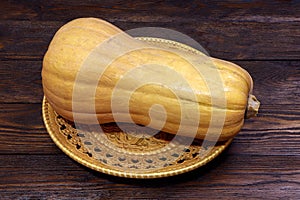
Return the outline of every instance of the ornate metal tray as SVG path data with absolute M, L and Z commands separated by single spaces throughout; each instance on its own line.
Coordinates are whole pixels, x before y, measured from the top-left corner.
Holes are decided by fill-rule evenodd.
M 63 152 L 76 161 L 87 167 L 102 173 L 121 177 L 146 179 L 149 178 L 157 178 L 178 175 L 196 169 L 206 164 L 215 158 L 231 143 L 232 139 L 225 142 L 219 143 L 211 147 L 201 147 L 201 141 L 196 140 L 181 154 L 173 154 L 161 156 L 159 153 L 142 161 L 141 156 L 146 155 L 151 151 L 157 151 L 170 143 L 172 136 L 166 133 L 161 132 L 151 137 L 135 137 L 140 130 L 134 129 L 129 132 L 125 133 L 114 123 L 100 125 L 105 133 L 85 133 L 77 129 L 73 123 L 65 119 L 56 113 L 48 102 L 45 96 L 42 104 L 43 118 L 47 131 L 54 142 Z M 160 45 L 168 45 L 174 48 L 178 48 L 198 54 L 202 53 L 190 47 L 176 42 L 154 38 L 141 38 Z M 199 154 L 201 148 L 207 148 L 212 149 L 204 157 Z M 130 130 L 130 124 L 124 124 L 129 127 L 125 130 Z M 140 155 L 135 158 L 134 155 Z M 130 158 L 127 158 L 127 153 Z

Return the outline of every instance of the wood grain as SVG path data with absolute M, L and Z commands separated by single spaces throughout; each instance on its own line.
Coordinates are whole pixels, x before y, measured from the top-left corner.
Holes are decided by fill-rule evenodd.
M 43 97 L 42 82 L 41 74 L 42 66 L 42 61 L 0 61 L 0 67 L 1 65 L 0 73 L 1 83 L 0 98 L 0 102 L 5 103 L 15 103 L 19 102 L 24 103 L 40 103 Z
M 33 155 L 29 157 L 22 155 L 16 156 L 0 155 L 0 195 L 1 199 L 6 197 L 25 198 L 53 199 L 58 198 L 66 199 L 70 198 L 75 199 L 128 199 L 134 198 L 139 199 L 177 199 L 182 196 L 186 199 L 220 199 L 245 197 L 258 198 L 266 197 L 269 199 L 287 199 L 295 197 L 299 191 L 300 179 L 300 172 L 297 168 L 300 164 L 300 156 L 268 156 L 263 160 L 258 156 L 247 157 L 224 154 L 216 160 L 204 167 L 184 175 L 156 180 L 137 180 L 117 178 L 94 172 L 79 165 L 64 155 Z M 293 163 L 288 161 L 293 159 Z
M 229 0 L 221 1 L 211 0 L 164 1 L 156 0 L 143 1 L 123 0 L 91 0 L 87 1 L 75 0 L 71 2 L 66 0 L 43 1 L 39 0 L 2 0 L 0 4 L 0 148 L 0 199 L 154 199 L 299 199 L 300 191 L 300 86 L 300 0 L 284 1 L 253 1 L 245 0 L 233 1 Z M 118 178 L 95 172 L 75 162 L 58 149 L 49 136 L 44 126 L 41 114 L 41 101 L 43 96 L 41 80 L 42 59 L 55 32 L 65 23 L 75 18 L 92 16 L 102 18 L 125 30 L 141 27 L 155 26 L 173 29 L 186 34 L 200 43 L 212 56 L 236 62 L 248 71 L 254 79 L 254 93 L 261 102 L 260 114 L 255 118 L 246 120 L 243 128 L 226 151 L 220 157 L 203 167 L 183 175 L 155 180 L 138 180 Z
M 1 126 L 0 133 L 0 154 L 55 154 L 60 152 L 50 138 L 46 131 L 41 115 L 41 104 L 0 104 L 0 128 Z
M 282 3 L 278 2 L 255 2 L 243 1 L 239 3 L 227 2 L 215 2 L 214 6 L 207 2 L 196 1 L 191 3 L 186 3 L 158 1 L 150 1 L 145 3 L 118 1 L 114 4 L 108 1 L 100 2 L 89 1 L 85 3 L 79 1 L 71 4 L 66 1 L 53 1 L 49 3 L 44 1 L 22 1 L 16 5 L 13 1 L 4 1 L 3 9 L 5 14 L 0 17 L 0 34 L 2 39 L 0 55 L 0 59 L 34 59 L 41 60 L 51 39 L 60 26 L 74 18 L 91 16 L 102 18 L 114 24 L 124 30 L 150 26 L 168 28 L 181 32 L 191 37 L 200 43 L 212 56 L 227 59 L 239 60 L 244 59 L 275 60 L 290 59 L 299 60 L 300 47 L 297 42 L 300 38 L 300 10 L 299 2 Z M 136 14 L 131 15 L 134 9 Z
M 86 1 L 74 0 L 72 4 L 67 0 L 56 0 L 50 1 L 36 0 L 32 1 L 20 0 L 5 0 L 1 2 L 3 14 L 0 19 L 11 20 L 50 20 L 63 21 L 80 16 L 102 16 L 106 18 L 117 19 L 122 19 L 122 21 L 132 21 L 136 22 L 147 21 L 162 21 L 172 22 L 179 18 L 184 21 L 188 21 L 192 20 L 196 21 L 200 18 L 207 19 L 214 19 L 231 20 L 234 18 L 246 21 L 263 21 L 274 22 L 297 21 L 300 14 L 300 2 L 296 0 L 290 1 L 250 1 L 244 0 L 236 1 L 226 0 L 222 1 L 212 0 L 205 0 L 199 1 L 195 0 L 179 1 L 167 1 L 151 0 L 142 2 L 138 1 L 113 0 L 91 1 Z
M 134 22 L 125 22 L 113 23 L 124 30 L 145 27 L 158 27 L 167 28 L 181 32 L 198 41 L 212 56 L 224 59 L 239 60 L 243 59 L 254 60 L 266 60 L 299 59 L 300 48 L 295 42 L 299 40 L 300 34 L 298 22 L 292 23 L 289 27 L 284 23 L 277 23 L 273 24 L 267 23 L 241 22 L 213 22 L 206 21 L 197 23 L 185 22 L 164 23 L 146 22 L 142 23 Z M 1 27 L 3 40 L 0 54 L 1 58 L 5 60 L 12 59 L 41 60 L 54 34 L 63 24 L 62 22 L 30 22 L 24 21 L 20 22 L 10 21 L 3 21 Z M 33 34 L 37 29 L 40 32 Z M 295 34 L 289 35 L 290 31 Z M 143 36 L 147 36 L 146 32 Z M 290 37 L 287 39 L 287 34 Z M 273 33 L 271 37 L 270 32 Z

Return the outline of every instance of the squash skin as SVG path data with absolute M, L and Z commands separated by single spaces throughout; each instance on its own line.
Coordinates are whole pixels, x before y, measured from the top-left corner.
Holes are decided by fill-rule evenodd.
M 42 78 L 44 94 L 49 102 L 56 112 L 68 120 L 73 121 L 72 102 L 72 96 L 75 79 L 80 67 L 91 51 L 98 45 L 114 35 L 123 31 L 103 20 L 94 18 L 79 18 L 68 23 L 59 29 L 52 40 L 46 53 L 43 61 Z M 105 72 L 104 76 L 100 79 L 95 96 L 96 113 L 99 122 L 104 123 L 115 122 L 110 104 L 114 85 L 121 79 L 126 70 L 134 68 L 134 65 L 149 63 L 154 60 L 159 63 L 170 65 L 170 60 L 175 59 L 179 62 L 174 63 L 172 67 L 177 71 L 183 75 L 196 90 L 198 102 L 189 102 L 192 108 L 196 106 L 199 108 L 200 120 L 197 133 L 195 138 L 202 139 L 205 137 L 210 123 L 212 110 L 209 90 L 202 80 L 194 77 L 195 72 L 189 67 L 190 64 L 173 54 L 162 50 L 150 49 L 139 50 L 131 52 L 117 59 Z M 214 58 L 211 58 L 214 64 L 219 70 L 224 86 L 224 92 L 227 103 L 225 120 L 221 134 L 218 140 L 223 141 L 227 140 L 235 136 L 243 126 L 245 113 L 247 109 L 248 98 L 252 91 L 253 83 L 250 75 L 244 70 L 233 63 Z M 135 123 L 143 125 L 148 125 L 150 121 L 148 111 L 152 104 L 162 104 L 167 112 L 167 118 L 164 126 L 162 130 L 172 134 L 176 134 L 179 126 L 179 124 L 189 130 L 189 124 L 180 124 L 180 106 L 174 95 L 167 89 L 155 86 L 145 86 L 135 92 L 130 100 L 130 111 L 131 117 Z M 89 123 L 89 116 L 92 114 L 85 112 L 83 104 L 83 109 L 80 115 L 79 123 Z M 119 115 L 123 122 L 129 122 L 125 115 L 120 112 Z M 138 58 L 130 63 L 126 62 L 133 58 Z M 117 66 L 125 66 L 123 70 Z M 185 136 L 189 136 L 188 130 Z M 157 128 L 154 123 L 153 128 Z M 129 39 L 135 40 L 129 36 Z

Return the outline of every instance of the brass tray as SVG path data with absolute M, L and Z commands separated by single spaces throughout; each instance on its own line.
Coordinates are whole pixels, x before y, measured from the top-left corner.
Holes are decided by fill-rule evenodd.
M 139 130 L 135 129 L 131 130 L 133 134 L 123 132 L 117 125 L 113 123 L 101 125 L 103 131 L 105 132 L 100 134 L 94 133 L 84 133 L 77 129 L 73 123 L 65 119 L 56 113 L 48 102 L 45 96 L 42 105 L 43 119 L 47 130 L 54 143 L 65 153 L 70 157 L 79 163 L 91 169 L 110 175 L 129 178 L 139 178 L 144 179 L 166 177 L 181 174 L 198 168 L 206 164 L 215 158 L 223 152 L 227 146 L 231 143 L 232 139 L 225 142 L 219 143 L 211 147 L 201 147 L 201 141 L 194 140 L 192 144 L 181 154 L 173 154 L 168 156 L 160 157 L 158 153 L 156 156 L 144 161 L 142 161 L 148 165 L 142 170 L 137 169 L 145 166 L 145 164 L 138 165 L 141 161 L 138 156 L 136 159 L 126 160 L 126 153 L 131 155 L 146 155 L 151 151 L 157 151 L 161 148 L 169 144 L 172 138 L 168 133 L 160 132 L 154 136 L 142 138 L 135 135 Z M 155 38 L 139 38 L 139 39 L 161 45 L 167 45 L 173 48 L 177 48 L 197 54 L 202 54 L 202 53 L 188 46 L 177 42 Z M 207 148 L 211 150 L 205 156 L 201 156 L 200 152 L 201 148 Z M 130 129 L 130 124 L 125 125 Z

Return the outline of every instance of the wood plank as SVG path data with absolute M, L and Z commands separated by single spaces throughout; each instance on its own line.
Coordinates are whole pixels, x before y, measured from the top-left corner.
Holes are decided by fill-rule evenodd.
M 299 21 L 269 22 L 262 22 L 234 20 L 225 21 L 219 20 L 209 20 L 205 19 L 197 21 L 189 21 L 183 22 L 175 19 L 172 23 L 155 21 L 146 22 L 117 20 L 109 18 L 102 18 L 114 23 L 117 26 L 124 30 L 145 27 L 160 27 L 167 28 L 181 32 L 189 36 L 199 42 L 212 56 L 224 59 L 237 60 L 241 60 L 245 59 L 252 60 L 284 60 L 288 59 L 299 60 L 300 48 L 299 44 L 300 36 Z M 2 20 L 0 23 L 0 32 L 1 38 L 0 47 L 0 56 L 1 60 L 14 60 L 18 59 L 23 60 L 42 60 L 44 54 L 54 34 L 66 21 L 22 21 Z M 150 36 L 145 32 L 142 36 Z
M 32 1 L 20 0 L 5 0 L 1 2 L 1 10 L 3 14 L 0 19 L 11 20 L 45 20 L 66 21 L 81 16 L 100 16 L 117 20 L 138 22 L 145 21 L 158 21 L 173 22 L 177 20 L 184 21 L 188 21 L 192 20 L 197 21 L 200 19 L 214 19 L 231 20 L 280 22 L 295 21 L 299 21 L 300 5 L 300 1 L 261 1 L 263 0 L 249 1 L 244 0 L 240 1 L 223 0 L 225 1 L 209 0 L 204 0 L 200 1 L 190 0 L 182 2 L 180 1 L 165 1 L 149 0 L 145 2 L 136 1 L 114 0 L 90 1 L 86 1 L 74 0 L 71 5 L 68 0 L 56 0 L 50 1 L 36 0 Z
M 247 120 L 246 121 L 242 130 L 235 138 L 228 151 L 230 154 L 239 155 L 260 155 L 264 157 L 270 155 L 284 155 L 289 156 L 296 155 L 300 155 L 299 143 L 300 141 L 300 106 L 288 105 L 262 105 L 261 111 L 258 117 Z M 61 152 L 54 144 L 47 133 L 44 127 L 41 115 L 41 104 L 0 104 L 0 133 L 0 154 L 56 154 Z
M 240 133 L 236 136 L 234 140 L 234 145 L 228 150 L 234 154 L 248 154 L 265 156 L 272 155 L 282 155 L 286 154 L 291 155 L 300 155 L 300 150 L 299 146 L 300 142 L 300 104 L 290 105 L 280 105 L 272 104 L 266 105 L 262 104 L 258 116 L 255 118 L 247 119 Z
M 299 88 L 300 82 L 300 61 L 243 61 L 234 62 L 247 70 L 253 78 L 254 82 L 254 93 L 263 105 L 288 104 L 294 104 L 300 101 L 300 92 Z M 0 61 L 0 66 L 3 66 L 0 70 L 1 83 L 0 98 L 0 102 L 5 103 L 40 103 L 42 99 L 43 95 L 41 79 L 41 75 L 42 61 Z
M 46 51 L 51 39 L 54 35 L 57 30 L 63 23 L 51 22 L 43 23 L 39 22 L 19 21 L 0 21 L 0 34 L 1 38 L 0 43 L 0 56 L 1 60 L 13 59 L 14 60 L 36 60 L 41 61 Z
M 48 135 L 44 126 L 41 114 L 41 104 L 0 104 L 0 133 L 1 131 L 0 138 L 0 154 L 49 154 L 49 153 L 53 154 L 60 153 L 60 151 L 55 145 Z
M 293 104 L 299 108 L 300 96 L 300 92 L 299 88 L 300 82 L 300 61 L 271 61 L 267 62 L 253 61 L 237 61 L 233 62 L 239 65 L 248 71 L 252 77 L 254 82 L 254 87 L 253 92 L 256 97 L 260 100 L 263 105 L 288 104 Z
M 138 199 L 175 199 L 183 197 L 186 199 L 197 199 L 201 198 L 208 199 L 229 199 L 245 197 L 248 199 L 260 198 L 258 199 L 297 199 L 299 194 L 300 178 L 300 173 L 298 167 L 300 164 L 300 157 L 295 155 L 293 156 L 269 156 L 265 157 L 257 156 L 240 156 L 223 154 L 223 155 L 206 166 L 189 173 L 173 177 L 155 180 L 139 180 L 125 179 L 113 177 L 92 171 L 72 161 L 64 155 L 34 155 L 30 156 L 20 155 L 0 155 L 0 195 L 1 199 L 11 198 L 58 199 L 89 199 L 93 198 L 110 199 L 124 199 L 124 197 L 134 197 Z
M 0 73 L 1 83 L 0 98 L 0 102 L 11 103 L 21 102 L 30 103 L 40 103 L 43 97 L 42 82 L 41 74 L 42 66 L 42 61 L 0 61 L 0 67 L 1 65 Z

